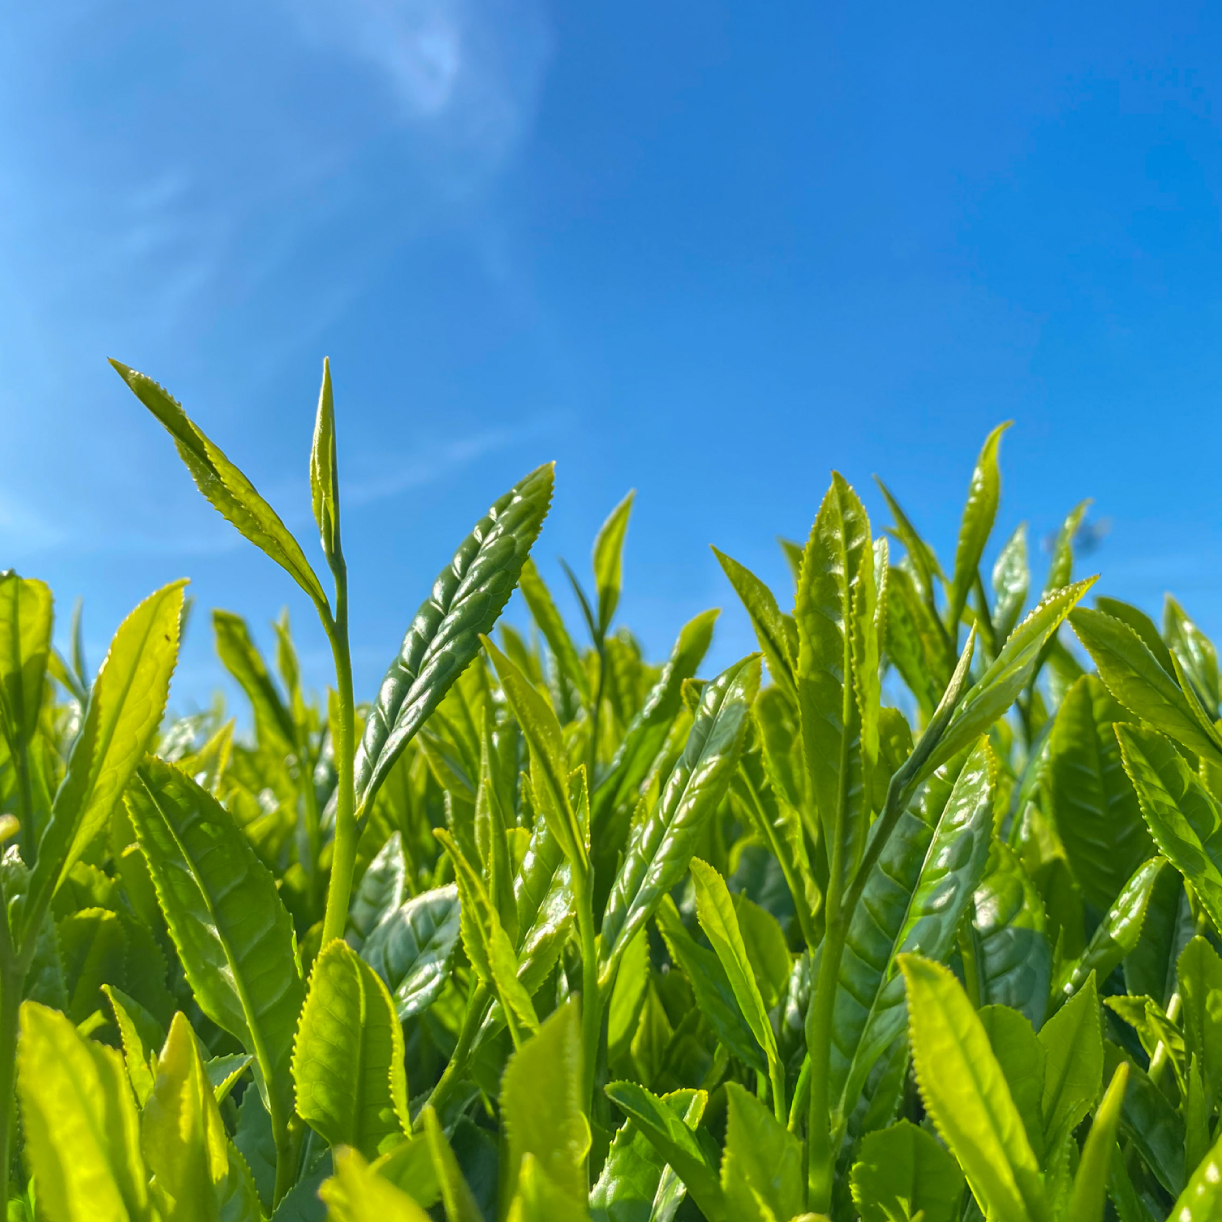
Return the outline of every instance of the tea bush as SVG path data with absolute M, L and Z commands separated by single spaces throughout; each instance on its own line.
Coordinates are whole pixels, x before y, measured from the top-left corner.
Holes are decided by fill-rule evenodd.
M 216 651 L 248 701 L 249 737 L 218 710 L 162 725 L 185 607 L 181 581 L 152 594 L 123 621 L 96 676 L 52 647 L 51 591 L 11 572 L 0 577 L 0 890 L 0 1143 L 12 1220 L 491 1222 L 788 1222 L 795 1219 L 1195 1222 L 1222 1217 L 1222 1143 L 1215 1143 L 1222 1090 L 1222 694 L 1215 648 L 1170 598 L 1161 632 L 1138 608 L 1104 597 L 1082 606 L 1093 579 L 1073 580 L 1077 508 L 1059 532 L 1045 590 L 1033 599 L 1022 527 L 981 571 L 1000 496 L 998 428 L 976 461 L 952 565 L 945 569 L 884 485 L 893 526 L 877 536 L 855 491 L 835 474 L 805 546 L 784 543 L 794 578 L 793 610 L 735 559 L 716 554 L 758 637 L 759 652 L 700 679 L 717 612 L 693 618 L 659 667 L 616 620 L 631 496 L 614 510 L 594 541 L 592 586 L 568 572 L 583 617 L 579 633 L 565 623 L 529 554 L 551 503 L 552 468 L 534 470 L 490 508 L 439 575 L 370 704 L 353 694 L 331 383 L 325 368 L 309 472 L 330 594 L 288 528 L 231 461 L 152 380 L 115 366 L 171 437 L 202 494 L 309 595 L 333 650 L 335 679 L 323 708 L 305 695 L 287 620 L 276 623 L 273 668 L 239 616 L 212 612 Z M 516 586 L 535 625 L 529 637 L 496 621 Z

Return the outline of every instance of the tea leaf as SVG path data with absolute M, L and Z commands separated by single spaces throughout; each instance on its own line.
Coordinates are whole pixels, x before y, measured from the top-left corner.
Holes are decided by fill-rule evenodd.
M 915 1070 L 925 1103 L 937 1127 L 964 1170 L 981 1207 L 999 1222 L 1047 1222 L 1049 1213 L 1037 1162 L 986 1033 L 957 981 L 948 970 L 916 955 L 903 955 L 899 961 L 908 987 L 911 1040 Z
M 312 511 L 318 529 L 323 550 L 329 564 L 334 565 L 341 552 L 338 472 L 332 387 L 329 360 L 324 359 L 323 374 L 316 417 L 309 467 Z
M 152 379 L 112 359 L 111 364 L 140 400 L 172 436 L 179 454 L 201 493 L 243 535 L 287 571 L 317 606 L 327 606 L 326 595 L 296 540 L 276 513 L 258 493 L 252 483 L 190 419 L 177 401 Z
M 21 1007 L 18 1052 L 18 1091 L 26 1139 L 25 1152 L 35 1183 L 40 1210 L 57 1222 L 94 1222 L 98 1219 L 138 1222 L 153 1222 L 145 1167 L 141 1156 L 139 1121 L 119 1053 L 81 1037 L 66 1016 L 27 1000 Z
M 30 886 L 27 916 L 34 914 L 63 881 L 103 827 L 150 744 L 163 715 L 177 654 L 185 581 L 173 582 L 140 603 L 120 625 L 88 697 L 82 728 L 72 746 L 64 779 L 56 793 L 49 823 L 41 839 Z
M 593 547 L 593 563 L 598 603 L 598 627 L 600 640 L 609 627 L 618 604 L 622 580 L 622 553 L 629 517 L 635 496 L 634 489 L 617 505 L 600 528 Z
M 993 526 L 1000 498 L 1000 477 L 997 458 L 1001 437 L 1012 422 L 1005 422 L 994 429 L 985 441 L 973 472 L 961 522 L 955 556 L 954 569 L 948 593 L 947 622 L 953 632 L 966 605 L 968 596 L 977 577 L 979 564 Z
M 154 1193 L 165 1216 L 189 1222 L 207 1222 L 224 1217 L 259 1219 L 262 1212 L 250 1173 L 230 1142 L 193 1032 L 184 1015 L 176 1014 L 166 1043 L 159 1058 L 156 1085 L 141 1114 L 141 1145 L 148 1167 L 154 1176 Z
M 404 748 L 478 652 L 481 634 L 489 632 L 510 596 L 549 507 L 554 480 L 551 464 L 534 470 L 497 501 L 460 546 L 450 564 L 438 575 L 431 595 L 418 609 L 398 654 L 383 678 L 376 701 L 370 710 L 355 761 L 355 782 L 358 808 L 366 811 Z
M 1082 1151 L 1082 1157 L 1075 1178 L 1068 1216 L 1078 1222 L 1102 1222 L 1110 1164 L 1128 1076 L 1128 1066 L 1122 1063 L 1117 1068 L 1093 1122 Z M 1184 1222 L 1182 1215 L 1173 1215 Z
M 319 1188 L 318 1195 L 326 1205 L 328 1222 L 430 1222 L 429 1215 L 409 1196 L 369 1167 L 358 1151 L 347 1149 L 338 1153 L 335 1160 L 335 1174 Z
M 372 1160 L 401 1141 L 409 1123 L 402 1029 L 389 994 L 378 976 L 340 939 L 325 946 L 314 966 L 296 1037 L 292 1067 L 298 1114 L 333 1146 L 350 1145 Z
M 128 796 L 128 810 L 156 889 L 157 897 L 195 997 L 206 1016 L 237 1039 L 256 1060 L 260 1093 L 264 1095 L 275 1131 L 282 1132 L 294 1107 L 290 1069 L 293 1039 L 305 992 L 297 971 L 291 919 L 278 896 L 272 876 L 260 862 L 228 812 L 213 797 L 172 766 L 152 758 L 142 765 Z
M 682 756 L 676 764 L 653 811 L 635 833 L 611 893 L 603 919 L 600 958 L 600 981 L 607 980 L 626 944 L 648 920 L 663 897 L 685 873 L 696 846 L 696 838 L 722 798 L 735 771 L 760 678 L 760 660 L 755 656 L 742 659 L 705 686 Z
M 21 578 L 13 571 L 0 574 L 0 725 L 11 752 L 15 757 L 29 744 L 36 729 L 43 702 L 46 670 L 51 649 L 52 593 L 43 582 Z
M 1129 626 L 1099 611 L 1080 608 L 1070 618 L 1071 625 L 1097 666 L 1100 678 L 1119 703 L 1160 731 L 1197 753 L 1212 759 L 1222 758 L 1222 747 L 1216 734 L 1203 727 L 1185 694 Z
M 852 1168 L 851 1179 L 853 1200 L 860 1211 L 862 1222 L 890 1222 L 894 1219 L 921 1213 L 925 1222 L 957 1222 L 964 1190 L 964 1176 L 953 1158 L 930 1133 L 905 1119 L 889 1128 L 867 1134 L 862 1143 L 858 1160 Z

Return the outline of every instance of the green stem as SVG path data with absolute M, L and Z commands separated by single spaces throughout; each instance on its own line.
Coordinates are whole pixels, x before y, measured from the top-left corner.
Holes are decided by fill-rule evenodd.
M 830 1053 L 838 976 L 847 934 L 846 924 L 838 911 L 833 918 L 829 903 L 829 916 L 808 1026 L 808 1055 L 810 1062 L 810 1097 L 807 1138 L 808 1182 L 808 1211 L 826 1215 L 831 1209 L 835 1156 L 832 1144 L 831 1103 L 829 1087 Z
M 354 703 L 348 628 L 348 610 L 346 568 L 342 557 L 336 557 L 333 568 L 336 585 L 336 612 L 333 621 L 323 620 L 332 646 L 337 682 L 338 724 L 331 727 L 338 780 L 335 831 L 329 884 L 322 936 L 322 945 L 344 935 L 355 863 L 357 834 L 355 813 L 354 766 Z
M 788 1120 L 788 1113 L 783 1068 L 778 1058 L 771 1058 L 769 1066 L 769 1077 L 775 1118 L 782 1125 L 786 1125 Z
M 483 1023 L 489 1000 L 488 987 L 476 981 L 472 986 L 463 1023 L 455 1049 L 440 1078 L 431 1092 L 427 1104 L 439 1115 L 466 1071 L 474 1041 Z
M 582 1003 L 581 1026 L 582 1052 L 582 1096 L 587 1116 L 591 1115 L 595 1074 L 601 1034 L 603 1008 L 599 985 L 597 944 L 592 907 L 591 872 L 588 866 L 584 872 L 574 869 L 574 878 L 583 875 L 575 885 L 575 899 L 582 958 Z
M 19 957 L 15 954 L 8 926 L 7 913 L 0 915 L 0 1217 L 7 1217 L 9 1178 L 16 1111 L 15 1102 L 16 1057 L 19 1014 L 25 976 L 29 965 L 29 955 Z M 5 898 L 0 890 L 0 903 Z

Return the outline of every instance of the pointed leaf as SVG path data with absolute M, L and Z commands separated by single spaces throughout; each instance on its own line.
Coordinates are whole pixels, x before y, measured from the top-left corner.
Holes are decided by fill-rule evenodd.
M 1216 735 L 1202 726 L 1185 694 L 1129 625 L 1099 611 L 1081 608 L 1071 615 L 1071 626 L 1097 666 L 1100 678 L 1119 703 L 1160 731 L 1197 753 L 1215 761 L 1222 757 L 1222 747 Z
M 361 956 L 377 973 L 392 993 L 399 1019 L 403 1022 L 427 1009 L 439 995 L 448 977 L 460 931 L 460 909 L 457 888 L 451 884 L 416 896 L 391 912 L 372 932 L 361 948 Z
M 928 1111 L 965 1172 L 978 1202 L 998 1222 L 1047 1222 L 1049 1215 L 1038 1165 L 987 1036 L 962 989 L 949 970 L 915 955 L 905 955 L 899 960 L 908 986 L 911 1042 L 915 1072 Z
M 90 693 L 81 730 L 73 745 L 64 778 L 56 793 L 50 821 L 40 841 L 38 856 L 31 880 L 26 914 L 33 914 L 48 891 L 58 889 L 71 868 L 110 819 L 111 812 L 151 742 L 164 713 L 171 675 L 176 661 L 185 581 L 170 584 L 141 602 L 120 625 Z
M 595 540 L 592 557 L 598 603 L 598 624 L 600 637 L 604 635 L 609 627 L 618 604 L 622 580 L 622 553 L 629 517 L 635 496 L 634 490 L 629 492 L 611 513 L 601 527 Z
M 326 597 L 318 580 L 297 542 L 277 514 L 258 493 L 251 482 L 189 418 L 180 405 L 159 385 L 144 375 L 112 360 L 112 365 L 146 407 L 162 424 L 172 436 L 179 454 L 200 491 L 212 505 L 248 539 L 284 568 L 317 605 L 326 606 Z
M 1095 1103 L 1102 1085 L 1104 1057 L 1098 998 L 1093 973 L 1082 989 L 1061 1008 L 1040 1030 L 1039 1039 L 1046 1051 L 1042 1104 L 1042 1115 L 1049 1153 L 1054 1154 Z
M 721 1181 L 727 1208 L 738 1219 L 761 1218 L 789 1219 L 802 1211 L 805 1195 L 805 1170 L 802 1144 L 760 1103 L 737 1083 L 729 1082 L 726 1087 L 728 1102 L 726 1140 L 721 1169 Z
M 985 441 L 973 472 L 962 517 L 955 556 L 954 571 L 948 594 L 947 621 L 952 630 L 956 627 L 978 573 L 979 564 L 992 529 L 1000 499 L 1000 475 L 998 467 L 998 451 L 1002 435 L 1012 422 L 1005 422 L 994 429 Z
M 335 1175 L 323 1183 L 317 1193 L 327 1207 L 327 1222 L 431 1222 L 427 1213 L 407 1194 L 371 1169 L 356 1150 L 347 1149 L 338 1153 L 335 1160 Z
M 128 796 L 128 811 L 150 871 L 160 905 L 196 999 L 207 1017 L 236 1038 L 255 1059 L 275 1132 L 284 1133 L 294 1104 L 290 1067 L 293 1038 L 305 993 L 296 966 L 292 922 L 278 895 L 273 880 L 230 815 L 212 796 L 170 765 L 151 758 L 140 769 Z
M 20 578 L 14 571 L 0 573 L 0 724 L 11 751 L 15 756 L 30 742 L 36 729 L 43 700 L 46 670 L 51 648 L 52 614 L 51 590 L 41 581 Z
M 581 1107 L 581 1055 L 578 1005 L 572 1000 L 555 1011 L 532 1038 L 513 1054 L 503 1077 L 500 1102 L 507 1148 L 509 1192 L 516 1182 L 524 1156 L 533 1154 L 548 1177 L 567 1198 L 585 1205 L 588 1192 L 585 1163 L 590 1141 L 590 1129 Z
M 330 564 L 340 555 L 340 530 L 339 491 L 333 398 L 329 361 L 325 358 L 310 459 L 310 480 L 312 510 L 324 552 Z
M 748 569 L 714 547 L 714 554 L 747 612 L 774 682 L 796 697 L 794 670 L 796 663 L 791 635 L 792 623 L 781 611 L 771 590 Z
M 421 605 L 406 634 L 399 653 L 388 669 L 367 719 L 354 765 L 358 809 L 371 810 L 373 798 L 404 748 L 479 650 L 480 635 L 489 632 L 510 596 L 550 506 L 554 472 L 550 464 L 533 471 L 497 501 L 460 546 L 451 563 L 438 576 L 429 599 Z
M 1082 1151 L 1082 1156 L 1075 1178 L 1068 1216 L 1076 1222 L 1102 1222 L 1112 1153 L 1127 1083 L 1128 1067 L 1123 1063 L 1117 1067 L 1103 1100 L 1098 1109 Z
M 683 754 L 677 762 L 654 809 L 634 835 L 610 895 L 603 920 L 601 938 L 600 980 L 607 980 L 628 942 L 653 914 L 661 900 L 684 875 L 696 847 L 696 839 L 719 804 L 736 769 L 760 677 L 758 655 L 736 663 L 704 687 Z
M 152 1222 L 146 1172 L 140 1152 L 139 1121 L 119 1053 L 81 1037 L 67 1017 L 27 1000 L 20 1010 L 20 1037 L 17 1048 L 18 1089 L 25 1140 L 25 1155 L 35 1183 L 40 1214 L 60 1222 Z
M 327 944 L 315 962 L 295 1041 L 292 1067 L 298 1114 L 333 1146 L 350 1145 L 372 1160 L 401 1141 L 409 1124 L 402 1030 L 386 987 L 374 972 L 340 939 Z

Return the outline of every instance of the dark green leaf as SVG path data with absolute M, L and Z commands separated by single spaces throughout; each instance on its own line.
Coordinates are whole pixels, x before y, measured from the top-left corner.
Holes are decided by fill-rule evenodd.
M 925 1222 L 958 1222 L 965 1181 L 956 1161 L 931 1134 L 905 1119 L 890 1128 L 866 1134 L 851 1174 L 852 1193 L 863 1222 L 891 1222 L 921 1213 Z
M 553 469 L 550 463 L 529 474 L 491 507 L 437 578 L 430 596 L 419 608 L 405 636 L 399 654 L 388 669 L 367 719 L 356 758 L 355 772 L 358 807 L 365 812 L 402 751 L 478 651 L 481 635 L 489 632 L 511 594 L 551 502 Z

